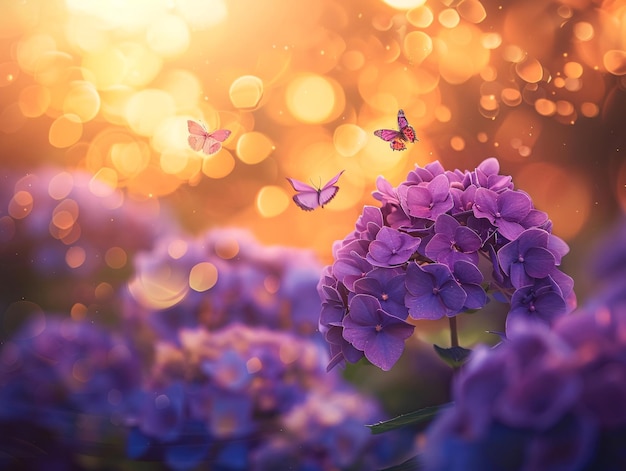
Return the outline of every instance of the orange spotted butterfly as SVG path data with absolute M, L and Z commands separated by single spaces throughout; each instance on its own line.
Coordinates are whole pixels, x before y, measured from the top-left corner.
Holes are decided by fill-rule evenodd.
M 400 109 L 397 116 L 399 130 L 383 129 L 374 131 L 374 134 L 385 141 L 390 142 L 391 149 L 399 151 L 407 149 L 405 142 L 415 142 L 419 140 L 416 135 L 414 128 L 410 126 L 405 116 L 404 111 Z
M 200 123 L 190 120 L 187 121 L 189 134 L 188 140 L 189 144 L 194 151 L 202 150 L 207 155 L 211 155 L 217 152 L 221 149 L 221 142 L 225 141 L 230 136 L 231 132 L 230 130 L 222 129 L 211 132 L 208 132 Z
M 307 184 L 291 178 L 287 178 L 292 187 L 299 193 L 293 196 L 294 202 L 302 209 L 306 211 L 311 211 L 319 207 L 324 207 L 329 201 L 333 199 L 339 190 L 339 188 L 336 184 L 344 170 L 342 170 L 327 183 L 322 187 L 316 188 Z

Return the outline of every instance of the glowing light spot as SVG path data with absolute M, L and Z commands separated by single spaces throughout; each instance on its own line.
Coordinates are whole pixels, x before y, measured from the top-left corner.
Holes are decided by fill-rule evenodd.
M 112 164 L 119 176 L 127 177 L 131 177 L 136 175 L 143 171 L 150 163 L 150 150 L 146 144 L 138 141 L 133 141 L 129 142 L 115 142 L 110 148 L 109 153 Z
M 598 116 L 599 112 L 599 108 L 597 104 L 590 102 L 585 102 L 581 104 L 581 111 L 582 115 L 588 118 L 592 118 Z
M 183 299 L 189 291 L 189 272 L 173 266 L 164 263 L 159 266 L 153 266 L 148 270 L 142 271 L 135 276 L 128 284 L 129 293 L 142 305 L 149 308 L 162 309 L 172 307 Z
M 435 110 L 435 116 L 438 121 L 443 123 L 448 122 L 450 121 L 452 117 L 452 113 L 449 107 L 448 107 L 444 105 L 439 105 Z
M 105 253 L 104 259 L 107 266 L 113 269 L 120 269 L 127 265 L 128 257 L 126 252 L 123 248 L 119 247 L 110 247 Z
M 73 114 L 64 114 L 55 119 L 51 125 L 49 130 L 49 134 L 48 138 L 51 145 L 58 148 L 67 148 L 78 142 L 82 135 L 83 129 L 82 123 L 80 118 Z
M 540 115 L 547 116 L 553 116 L 556 112 L 556 105 L 552 100 L 541 98 L 536 100 L 534 105 L 536 110 Z
M 465 141 L 462 137 L 458 136 L 453 136 L 450 141 L 450 144 L 451 148 L 457 151 L 462 151 L 465 147 Z
M 279 351 L 279 357 L 282 363 L 286 364 L 290 364 L 294 362 L 299 358 L 301 354 L 301 350 L 300 346 L 294 343 L 281 343 Z
M 333 135 L 333 143 L 337 152 L 343 156 L 348 157 L 354 156 L 356 154 L 366 145 L 368 138 L 367 134 L 360 126 L 349 123 L 347 124 L 343 124 L 337 127 Z
M 522 103 L 522 97 L 521 93 L 518 89 L 514 88 L 504 88 L 501 92 L 501 98 L 504 103 L 509 106 L 516 106 Z
M 252 131 L 242 135 L 237 142 L 236 151 L 237 157 L 243 162 L 247 164 L 255 164 L 261 162 L 267 158 L 275 148 L 271 140 L 264 134 L 260 132 Z
M 161 56 L 169 58 L 174 57 L 183 53 L 188 49 L 190 41 L 190 33 L 186 22 L 178 16 L 172 15 L 164 15 L 151 22 L 146 32 L 146 38 L 148 46 Z
M 202 165 L 202 172 L 208 177 L 216 179 L 224 178 L 232 172 L 235 167 L 236 161 L 230 152 L 223 148 L 217 153 L 204 159 Z
M 253 357 L 246 361 L 246 368 L 249 374 L 253 374 L 259 372 L 262 368 L 263 366 L 261 360 L 257 357 Z
M 41 116 L 44 114 L 50 105 L 51 99 L 51 95 L 48 88 L 40 85 L 30 85 L 20 90 L 19 97 L 19 107 L 22 114 L 26 117 L 33 118 Z
M 84 81 L 75 81 L 70 84 L 63 103 L 63 111 L 67 114 L 72 114 L 79 117 L 82 122 L 86 122 L 95 118 L 99 111 L 101 102 L 99 94 L 92 83 Z
M 74 182 L 72 174 L 68 172 L 61 172 L 51 178 L 48 184 L 48 193 L 50 197 L 56 200 L 60 200 L 68 196 L 72 190 L 74 186 Z
M 564 100 L 558 100 L 556 103 L 556 111 L 559 115 L 564 116 L 569 116 L 573 114 L 574 112 L 574 107 L 572 103 L 568 101 Z
M 615 75 L 626 75 L 626 51 L 622 50 L 608 50 L 603 56 L 603 64 L 607 71 Z
M 583 73 L 583 68 L 581 64 L 577 62 L 567 62 L 564 66 L 563 71 L 566 76 L 572 78 L 580 78 Z
M 236 239 L 223 239 L 216 241 L 214 249 L 217 256 L 225 260 L 229 260 L 235 258 L 239 253 L 239 244 Z
M 93 176 L 89 184 L 89 188 L 92 194 L 102 197 L 105 197 L 113 194 L 117 186 L 118 178 L 117 174 L 113 169 L 109 168 L 103 167 Z
M 393 8 L 400 10 L 408 10 L 419 7 L 425 4 L 427 0 L 383 0 L 385 3 Z
M 280 288 L 280 278 L 276 276 L 269 275 L 264 278 L 263 283 L 264 287 L 267 291 L 268 293 L 272 294 L 276 294 Z
M 71 268 L 75 269 L 83 265 L 86 259 L 86 252 L 82 247 L 78 246 L 73 246 L 68 249 L 66 253 L 65 260 L 67 265 Z
M 207 262 L 200 262 L 192 267 L 189 276 L 189 286 L 194 290 L 200 292 L 206 291 L 213 287 L 217 283 L 218 277 L 218 271 L 214 264 Z
M 46 53 L 56 51 L 56 42 L 52 36 L 45 34 L 35 34 L 21 39 L 17 45 L 16 52 L 17 61 L 21 70 L 32 74 L 36 71 L 37 63 L 42 55 Z
M 118 48 L 110 47 L 106 49 L 99 50 L 83 55 L 82 66 L 90 72 L 90 80 L 95 86 L 99 90 L 107 89 L 115 85 L 121 84 L 125 75 L 127 66 L 126 59 L 123 53 Z
M 251 75 L 245 75 L 234 80 L 230 87 L 229 94 L 231 102 L 236 108 L 243 109 L 253 109 L 257 107 L 263 95 L 264 91 L 263 81 L 258 77 Z
M 543 77 L 543 69 L 540 62 L 535 59 L 527 59 L 522 62 L 518 62 L 515 66 L 515 70 L 519 77 L 529 83 L 536 83 L 540 81 Z
M 578 91 L 582 89 L 583 81 L 577 78 L 572 78 L 568 77 L 565 81 L 565 89 L 571 92 L 573 92 Z
M 104 282 L 100 282 L 94 290 L 94 295 L 97 301 L 104 301 L 114 296 L 115 291 L 110 283 Z
M 573 28 L 574 35 L 578 40 L 583 41 L 590 41 L 594 36 L 594 27 L 590 23 L 586 22 L 579 22 L 574 25 L 574 30 Z
M 179 259 L 187 253 L 188 249 L 188 244 L 185 240 L 181 239 L 174 239 L 168 244 L 167 251 L 169 256 L 174 259 Z
M 411 64 L 418 65 L 422 63 L 433 51 L 433 43 L 431 37 L 422 31 L 412 31 L 405 36 L 403 43 L 403 52 Z
M 33 197 L 31 193 L 23 190 L 20 190 L 15 193 L 11 199 L 8 206 L 8 212 L 11 217 L 15 219 L 21 219 L 29 215 L 32 210 L 34 201 Z
M 70 315 L 73 320 L 77 320 L 78 321 L 83 320 L 86 316 L 88 312 L 88 307 L 81 303 L 75 303 L 70 309 Z
M 493 111 L 497 110 L 499 106 L 497 101 L 494 95 L 485 95 L 480 97 L 480 106 L 483 110 L 488 111 Z
M 292 80 L 287 87 L 286 94 L 286 101 L 287 107 L 292 115 L 300 121 L 307 123 L 321 123 L 326 121 L 331 115 L 335 106 L 337 99 L 333 85 L 324 77 L 316 75 L 303 75 Z
M 129 99 L 126 109 L 126 115 L 129 125 L 134 132 L 140 135 L 147 136 L 151 136 L 154 130 L 162 120 L 174 115 L 176 111 L 176 106 L 173 98 L 166 92 L 156 89 L 145 89 L 136 93 Z
M 457 10 L 461 17 L 470 22 L 475 23 L 479 23 L 483 21 L 487 16 L 486 11 L 484 7 L 480 1 L 476 0 L 464 0 L 457 5 Z
M 356 71 L 362 68 L 365 63 L 365 57 L 362 51 L 356 50 L 349 50 L 344 53 L 341 58 L 341 62 L 345 68 L 351 71 Z
M 78 215 L 78 210 L 77 205 L 75 211 L 71 210 L 75 208 L 61 209 L 62 208 L 66 208 L 69 206 L 63 203 L 70 202 L 77 204 L 72 200 L 64 200 L 61 205 L 56 208 L 53 213 L 52 222 L 53 225 L 60 230 L 67 230 L 71 228 L 74 224 Z
M 283 188 L 276 186 L 264 186 L 259 191 L 256 198 L 256 207 L 261 216 L 268 218 L 274 217 L 284 212 L 288 207 L 290 199 Z
M 8 86 L 13 84 L 18 76 L 20 72 L 19 65 L 15 62 L 5 62 L 0 64 L 0 88 Z
M 504 60 L 515 63 L 521 62 L 524 59 L 526 55 L 524 51 L 520 47 L 513 45 L 509 45 L 504 48 L 503 53 Z
M 422 6 L 416 7 L 407 12 L 406 17 L 410 24 L 418 28 L 426 28 L 430 26 L 434 20 L 434 16 L 432 10 L 427 6 Z
M 483 34 L 481 40 L 481 44 L 487 49 L 495 49 L 499 47 L 502 43 L 502 37 L 499 33 L 495 32 L 492 32 Z
M 460 21 L 459 14 L 456 9 L 448 8 L 441 11 L 438 16 L 438 21 L 443 27 L 451 29 L 457 27 Z
M 488 137 L 487 133 L 483 132 L 479 132 L 477 135 L 477 138 L 478 142 L 485 143 L 488 141 Z

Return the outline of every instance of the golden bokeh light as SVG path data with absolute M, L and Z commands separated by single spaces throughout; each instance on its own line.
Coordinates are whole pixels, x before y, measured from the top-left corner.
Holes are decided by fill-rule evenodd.
M 221 0 L 177 0 L 173 2 L 69 0 L 47 4 L 34 0 L 0 4 L 0 35 L 10 46 L 0 60 L 0 88 L 7 100 L 0 112 L 0 135 L 12 146 L 5 159 L 8 166 L 19 166 L 15 145 L 19 141 L 34 163 L 52 161 L 68 168 L 48 185 L 49 196 L 60 202 L 72 191 L 71 171 L 75 168 L 91 173 L 93 193 L 112 196 L 117 194 L 156 199 L 180 191 L 200 207 L 216 198 L 229 203 L 210 206 L 212 216 L 191 226 L 230 224 L 254 226 L 266 240 L 313 246 L 320 254 L 327 254 L 336 223 L 347 233 L 349 216 L 371 200 L 375 177 L 382 174 L 399 182 L 415 163 L 422 165 L 439 158 L 445 166 L 471 167 L 490 154 L 514 165 L 516 173 L 538 160 L 564 159 L 554 152 L 562 133 L 579 133 L 580 129 L 563 130 L 616 116 L 626 73 L 626 45 L 623 38 L 625 11 L 614 4 L 548 0 L 549 8 L 532 2 L 526 5 L 487 1 L 382 0 L 361 5 L 323 1 L 310 5 L 271 3 L 282 15 L 266 15 L 271 6 L 241 5 Z M 344 168 L 339 196 L 322 210 L 305 214 L 292 204 L 284 176 L 320 183 Z M 232 133 L 219 152 L 209 156 L 189 148 L 186 120 L 202 121 L 208 130 L 229 129 Z M 402 107 L 421 140 L 398 153 L 372 134 L 374 129 L 397 128 L 396 113 Z M 326 218 L 330 223 L 309 242 L 305 230 L 275 235 L 268 220 L 284 222 Z M 76 239 L 79 229 L 67 212 L 54 217 L 54 236 L 65 243 Z M 17 199 L 11 203 L 10 221 L 31 209 Z M 111 269 L 124 258 L 111 255 Z
M 52 146 L 60 148 L 66 148 L 76 143 L 81 138 L 83 131 L 83 126 L 80 117 L 74 114 L 65 114 L 58 117 L 51 125 L 49 131 L 49 141 Z
M 215 154 L 204 159 L 202 163 L 202 172 L 208 177 L 216 179 L 220 179 L 226 177 L 234 170 L 236 163 L 235 159 L 231 153 L 223 148 Z
M 297 119 L 305 123 L 322 123 L 328 121 L 337 108 L 337 104 L 341 102 L 341 98 L 336 93 L 337 89 L 333 85 L 328 79 L 322 76 L 309 74 L 305 74 L 295 78 L 289 83 L 286 92 L 286 104 L 291 114 Z
M 290 199 L 284 189 L 280 187 L 271 185 L 262 187 L 257 194 L 256 201 L 256 206 L 259 213 L 266 218 L 272 218 L 284 212 L 290 203 Z
M 342 124 L 335 129 L 333 136 L 333 143 L 338 153 L 346 157 L 351 157 L 357 154 L 366 144 L 368 140 L 368 135 L 365 130 L 355 124 Z
M 216 284 L 218 279 L 218 270 L 211 262 L 200 262 L 192 267 L 189 274 L 189 285 L 194 291 L 203 292 L 208 290 Z
M 244 75 L 234 80 L 231 85 L 229 91 L 230 99 L 234 107 L 242 109 L 253 109 L 257 107 L 263 95 L 264 89 L 263 82 L 260 78 L 253 75 Z
M 259 132 L 253 131 L 242 135 L 237 142 L 236 153 L 238 158 L 243 162 L 247 164 L 256 164 L 261 162 L 267 158 L 273 151 L 275 147 L 271 140 L 264 134 Z

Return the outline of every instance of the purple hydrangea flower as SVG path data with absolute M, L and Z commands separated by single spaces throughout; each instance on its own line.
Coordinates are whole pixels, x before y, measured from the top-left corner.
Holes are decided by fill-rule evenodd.
M 389 227 L 383 227 L 378 232 L 375 239 L 370 243 L 368 253 L 366 259 L 371 265 L 381 267 L 392 267 L 401 265 L 409 260 L 409 259 L 415 252 L 420 243 L 421 239 L 417 237 L 412 236 Z
M 404 349 L 404 340 L 412 335 L 414 327 L 402 320 L 388 314 L 380 308 L 380 304 L 374 296 L 359 294 L 352 297 L 349 307 L 349 314 L 345 317 L 343 322 L 344 328 L 343 337 L 358 349 L 363 351 L 368 360 L 383 370 L 388 371 L 399 358 Z
M 475 195 L 475 202 L 473 208 L 474 215 L 478 218 L 486 218 L 495 226 L 502 235 L 509 240 L 514 240 L 523 232 L 524 228 L 520 223 L 527 216 L 531 209 L 531 200 L 526 194 L 512 190 L 506 190 L 501 193 L 497 193 L 486 188 L 477 188 Z
M 409 315 L 414 319 L 438 319 L 444 316 L 452 316 L 458 313 L 463 307 L 467 298 L 467 294 L 454 277 L 448 265 L 437 263 L 421 266 L 416 263 L 408 265 L 405 283 L 407 291 L 405 301 L 409 311 Z
M 465 260 L 477 266 L 479 257 L 478 252 L 482 245 L 482 241 L 479 235 L 467 226 L 463 226 L 453 217 L 447 214 L 441 214 L 437 219 L 435 223 L 435 233 L 428 243 L 425 248 L 426 255 L 433 260 L 447 265 L 453 267 L 455 262 L 461 260 Z
M 498 160 L 489 157 L 472 171 L 446 171 L 438 161 L 410 171 L 405 181 L 394 187 L 379 176 L 373 196 L 381 203 L 380 209 L 366 206 L 357 221 L 353 232 L 333 246 L 334 263 L 323 272 L 317 289 L 324 303 L 319 326 L 331 344 L 332 366 L 360 359 L 359 348 L 346 339 L 345 320 L 350 318 L 350 302 L 360 294 L 375 296 L 383 311 L 402 319 L 435 319 L 481 308 L 492 298 L 508 304 L 511 318 L 534 317 L 540 322 L 553 323 L 556 318 L 573 310 L 576 304 L 572 280 L 557 268 L 569 249 L 564 241 L 551 234 L 552 226 L 547 214 L 534 208 L 530 197 L 521 190 L 515 190 L 510 176 L 501 175 Z M 399 284 L 404 276 L 404 288 Z
M 498 260 L 503 271 L 511 280 L 512 285 L 517 288 L 532 284 L 534 280 L 544 278 L 550 274 L 556 268 L 556 260 L 551 251 L 547 249 L 549 234 L 545 231 L 540 229 L 532 228 L 525 231 L 516 239 L 503 246 L 498 252 Z
M 449 181 L 445 175 L 440 174 L 424 185 L 415 185 L 408 187 L 406 195 L 406 205 L 408 214 L 413 217 L 434 220 L 440 215 L 443 214 L 452 208 L 454 204 L 450 192 L 450 186 Z

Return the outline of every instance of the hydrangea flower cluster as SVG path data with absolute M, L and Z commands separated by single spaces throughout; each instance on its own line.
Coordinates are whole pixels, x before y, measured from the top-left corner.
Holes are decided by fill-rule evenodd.
M 326 374 L 323 361 L 325 357 L 320 345 L 291 334 L 236 323 L 212 333 L 201 327 L 180 331 L 180 348 L 166 341 L 157 345 L 155 362 L 145 392 L 144 406 L 139 413 L 128 443 L 130 456 L 137 458 L 160 458 L 174 469 L 185 469 L 204 463 L 210 463 L 229 470 L 258 470 L 285 469 L 287 462 L 295 469 L 319 470 L 344 469 L 355 466 L 359 469 L 374 469 L 381 464 L 381 455 L 391 444 L 392 437 L 373 437 L 362 424 L 381 413 L 376 404 L 352 390 L 336 376 Z M 352 407 L 341 408 L 348 404 L 347 397 L 354 401 Z M 396 443 L 395 452 L 402 450 Z M 339 395 L 342 388 L 346 397 Z
M 302 470 L 351 469 L 375 470 L 398 462 L 413 446 L 410 433 L 372 436 L 363 424 L 376 422 L 385 416 L 378 403 L 355 390 L 337 374 L 324 371 L 328 357 L 322 337 L 316 329 L 320 304 L 316 289 L 320 266 L 311 253 L 282 247 L 264 247 L 242 231 L 218 230 L 197 238 L 164 234 L 154 250 L 136 256 L 137 275 L 128 284 L 134 297 L 125 294 L 121 319 L 106 331 L 95 322 L 40 312 L 2 346 L 0 354 L 0 447 L 7 455 L 0 468 L 19 465 L 31 469 L 49 469 L 53 464 L 62 469 L 80 469 L 80 456 L 106 457 L 105 467 L 115 468 L 139 461 L 154 461 L 178 471 L 209 465 L 212 469 L 230 471 L 284 469 L 283 463 Z M 209 284 L 207 274 L 215 270 L 216 276 Z M 171 288 L 185 286 L 180 292 Z
M 150 248 L 160 228 L 156 215 L 160 210 L 156 203 L 135 201 L 124 196 L 122 192 L 94 179 L 92 175 L 81 171 L 70 171 L 49 167 L 25 175 L 15 171 L 3 170 L 0 175 L 0 263 L 4 268 L 0 274 L 0 303 L 8 303 L 24 299 L 39 304 L 43 310 L 68 311 L 76 302 L 87 306 L 101 302 L 102 298 L 94 288 L 103 283 L 114 289 L 129 277 L 132 256 L 138 251 Z
M 263 246 L 246 231 L 234 229 L 215 229 L 195 237 L 178 234 L 168 234 L 160 238 L 152 250 L 140 253 L 134 258 L 135 273 L 128 286 L 131 297 L 126 298 L 124 312 L 130 322 L 133 318 L 142 325 L 149 324 L 159 337 L 176 340 L 178 329 L 203 326 L 212 331 L 237 321 L 252 326 L 262 326 L 277 330 L 287 330 L 309 337 L 317 332 L 320 301 L 315 287 L 322 267 L 312 251 L 279 246 Z
M 423 455 L 425 468 L 429 471 L 484 470 L 508 469 L 513 470 L 626 470 L 626 335 L 626 277 L 612 278 L 616 270 L 623 272 L 613 261 L 624 260 L 623 238 L 625 222 L 605 239 L 597 256 L 600 293 L 575 312 L 558 320 L 551 330 L 544 326 L 527 321 L 514 325 L 515 334 L 493 349 L 482 346 L 475 350 L 453 384 L 453 406 L 438 417 L 428 432 Z
M 16 465 L 23 469 L 77 469 L 73 457 L 87 445 L 101 443 L 136 407 L 137 392 L 141 382 L 141 363 L 132 345 L 119 335 L 113 334 L 87 321 L 76 321 L 68 317 L 50 315 L 46 317 L 32 319 L 3 344 L 0 357 L 0 469 L 17 469 Z
M 558 268 L 569 249 L 566 243 L 551 233 L 552 225 L 546 213 L 535 209 L 528 194 L 514 188 L 511 176 L 499 175 L 499 163 L 494 157 L 484 160 L 474 171 L 446 171 L 437 161 L 408 173 L 407 180 L 395 188 L 380 176 L 373 197 L 381 202 L 381 207 L 365 206 L 353 232 L 333 246 L 334 263 L 325 269 L 317 287 L 323 303 L 319 322 L 332 351 L 329 369 L 340 362 L 355 362 L 364 357 L 383 370 L 390 370 L 403 352 L 405 339 L 412 335 L 417 320 L 451 318 L 465 311 L 480 309 L 488 302 L 488 294 L 511 304 L 505 325 L 507 333 L 517 320 L 526 319 L 549 324 L 575 307 L 572 279 Z

